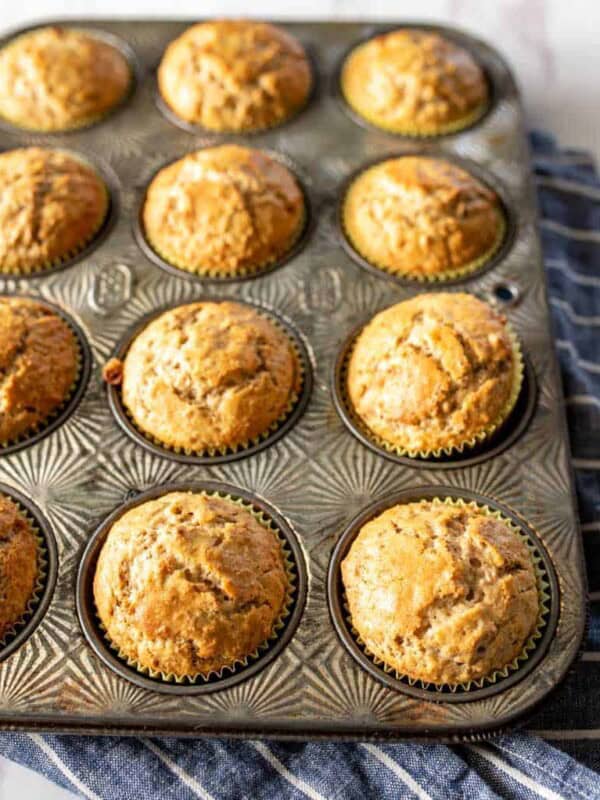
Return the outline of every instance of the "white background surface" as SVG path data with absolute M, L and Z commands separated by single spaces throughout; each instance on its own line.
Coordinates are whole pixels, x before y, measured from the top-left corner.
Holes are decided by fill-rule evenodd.
M 162 0 L 58 0 L 0 0 L 0 28 L 7 29 L 53 18 L 76 17 L 176 17 L 194 19 L 198 17 L 257 14 L 264 18 L 356 19 L 361 18 L 388 20 L 412 19 L 431 20 L 459 25 L 487 39 L 501 51 L 512 65 L 522 89 L 530 125 L 549 129 L 565 144 L 593 150 L 600 162 L 600 2 L 593 0 L 431 0 L 419 3 L 409 0 L 369 0 L 361 3 L 348 0 L 289 0 L 284 4 L 279 0 L 260 0 L 251 6 L 241 0 L 179 0 L 175 3 Z M 45 781 L 34 773 L 16 766 L 0 757 L 0 800 L 65 800 L 74 796 Z

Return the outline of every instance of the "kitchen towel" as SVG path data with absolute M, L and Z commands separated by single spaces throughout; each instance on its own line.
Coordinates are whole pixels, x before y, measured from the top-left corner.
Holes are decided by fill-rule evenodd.
M 351 744 L 139 738 L 60 736 L 37 733 L 0 735 L 0 754 L 38 771 L 82 797 L 107 800 L 236 800 L 323 799 L 408 798 L 431 799 L 492 798 L 593 800 L 600 797 L 600 776 L 580 762 L 600 768 L 600 347 L 596 334 L 600 327 L 600 183 L 592 159 L 584 153 L 557 149 L 550 136 L 534 132 L 531 141 L 540 208 L 540 221 L 556 343 L 562 369 L 588 569 L 592 613 L 588 641 L 582 662 L 529 726 L 542 735 L 511 733 L 489 742 L 456 746 L 376 743 Z M 561 751 L 547 742 L 554 739 Z

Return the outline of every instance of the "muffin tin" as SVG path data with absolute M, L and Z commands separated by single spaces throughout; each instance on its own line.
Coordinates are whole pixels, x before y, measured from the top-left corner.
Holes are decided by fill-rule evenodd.
M 219 136 L 176 126 L 157 105 L 155 71 L 165 46 L 188 26 L 184 22 L 69 22 L 107 37 L 134 60 L 135 88 L 125 105 L 100 124 L 67 134 L 37 135 L 1 125 L 1 149 L 35 144 L 78 151 L 110 176 L 111 219 L 101 236 L 75 263 L 30 278 L 0 277 L 0 293 L 27 294 L 55 304 L 75 319 L 91 349 L 92 375 L 81 399 L 50 433 L 0 458 L 0 482 L 38 517 L 48 543 L 49 581 L 33 619 L 0 654 L 0 724 L 1 728 L 64 732 L 263 736 L 294 738 L 478 739 L 516 724 L 541 703 L 566 674 L 580 647 L 585 622 L 585 582 L 558 369 L 553 349 L 523 114 L 514 81 L 502 59 L 485 44 L 457 31 L 433 27 L 468 48 L 481 62 L 492 87 L 492 106 L 481 120 L 461 133 L 416 141 L 359 125 L 341 106 L 337 81 L 340 60 L 352 45 L 385 28 L 362 23 L 295 23 L 282 26 L 303 41 L 315 68 L 315 90 L 305 110 L 281 127 L 249 136 Z M 337 205 L 349 176 L 370 161 L 418 150 L 476 166 L 477 175 L 498 189 L 508 212 L 509 234 L 501 251 L 486 268 L 448 287 L 473 292 L 504 309 L 524 348 L 528 387 L 502 437 L 489 448 L 454 461 L 395 459 L 370 447 L 348 429 L 337 383 L 343 351 L 358 323 L 387 306 L 433 286 L 402 281 L 360 267 L 341 244 Z M 372 664 L 361 663 L 343 630 L 337 586 L 339 556 L 353 535 L 352 520 L 398 498 L 433 496 L 465 497 L 502 510 L 530 536 L 543 559 L 550 586 L 549 612 L 542 637 L 525 666 L 481 692 L 433 693 L 393 683 Z M 90 571 L 108 520 L 130 505 L 176 486 L 214 488 L 215 483 L 272 514 L 293 552 L 298 578 L 294 609 L 277 642 L 245 670 L 202 686 L 169 685 L 137 674 L 103 649 L 89 593 Z M 256 450 L 187 464 L 128 436 L 101 377 L 101 367 L 143 319 L 163 307 L 210 297 L 257 303 L 296 333 L 308 367 L 305 391 L 293 423 Z M 139 200 L 159 167 L 197 148 L 230 140 L 273 151 L 294 169 L 309 201 L 310 221 L 302 241 L 287 260 L 267 272 L 241 280 L 214 281 L 159 267 L 140 244 Z

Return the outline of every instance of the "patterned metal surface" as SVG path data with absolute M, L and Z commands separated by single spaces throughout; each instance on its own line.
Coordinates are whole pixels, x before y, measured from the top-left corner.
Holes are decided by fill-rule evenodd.
M 51 524 L 58 546 L 58 578 L 52 601 L 39 626 L 14 654 L 0 664 L 0 727 L 111 733 L 145 731 L 190 734 L 259 734 L 267 736 L 438 737 L 480 736 L 511 724 L 541 702 L 562 677 L 578 652 L 584 625 L 584 571 L 572 489 L 567 438 L 558 372 L 551 340 L 534 199 L 522 113 L 515 85 L 503 62 L 483 44 L 465 38 L 487 67 L 495 88 L 495 105 L 479 126 L 418 148 L 473 160 L 494 180 L 500 181 L 517 222 L 513 246 L 496 266 L 460 285 L 489 298 L 498 284 L 515 285 L 521 298 L 506 311 L 533 364 L 539 392 L 533 419 L 523 437 L 484 463 L 444 471 L 443 484 L 476 492 L 512 507 L 537 530 L 555 565 L 563 600 L 556 635 L 542 663 L 519 683 L 492 697 L 463 704 L 427 703 L 383 686 L 353 661 L 338 639 L 327 611 L 326 578 L 331 549 L 347 522 L 364 507 L 395 491 L 440 483 L 440 471 L 395 464 L 367 448 L 348 431 L 334 409 L 329 379 L 339 346 L 357 321 L 420 290 L 362 270 L 341 248 L 336 227 L 336 202 L 343 180 L 365 160 L 413 149 L 415 143 L 360 127 L 345 114 L 335 93 L 334 78 L 338 58 L 350 44 L 375 29 L 365 24 L 286 24 L 310 49 L 319 73 L 316 93 L 309 107 L 287 126 L 249 138 L 226 137 L 279 151 L 292 159 L 309 194 L 315 222 L 306 246 L 293 260 L 269 274 L 242 282 L 215 284 L 167 274 L 144 256 L 133 235 L 138 204 L 149 177 L 164 163 L 221 138 L 187 132 L 169 122 L 156 107 L 154 71 L 166 43 L 186 27 L 185 23 L 101 22 L 80 25 L 106 31 L 129 42 L 138 62 L 138 86 L 127 104 L 102 125 L 67 135 L 28 135 L 4 129 L 0 134 L 0 148 L 36 143 L 74 149 L 114 174 L 119 194 L 114 225 L 98 247 L 78 263 L 38 279 L 0 281 L 0 291 L 38 295 L 62 306 L 83 326 L 94 355 L 91 384 L 74 414 L 58 429 L 34 445 L 0 459 L 0 480 L 18 489 L 42 510 Z M 79 627 L 75 607 L 75 579 L 81 555 L 92 530 L 132 493 L 165 482 L 221 480 L 261 496 L 287 518 L 301 542 L 309 574 L 307 605 L 294 638 L 272 664 L 243 683 L 207 696 L 172 697 L 135 686 L 106 667 L 92 652 Z M 162 305 L 185 302 L 206 294 L 258 301 L 290 320 L 309 342 L 315 377 L 310 406 L 295 427 L 271 447 L 243 460 L 215 466 L 189 466 L 149 453 L 126 437 L 112 416 L 101 382 L 100 367 L 123 335 L 141 317 Z

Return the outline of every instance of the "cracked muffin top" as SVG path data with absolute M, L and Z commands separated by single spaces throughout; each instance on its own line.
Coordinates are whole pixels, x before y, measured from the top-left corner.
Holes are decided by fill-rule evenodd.
M 357 251 L 372 264 L 395 274 L 419 278 L 443 279 L 445 275 L 476 269 L 499 246 L 504 230 L 503 215 L 497 195 L 466 171 L 444 160 L 417 156 L 406 156 L 381 162 L 361 173 L 351 184 L 344 199 L 343 222 L 346 234 Z
M 166 50 L 158 71 L 158 86 L 163 99 L 175 114 L 187 122 L 200 125 L 210 130 L 237 132 L 261 130 L 280 124 L 300 110 L 307 102 L 312 82 L 311 69 L 304 49 L 298 41 L 279 27 L 264 23 L 240 20 L 219 20 L 193 25 L 171 43 Z
M 57 27 L 45 27 L 24 34 L 9 42 L 0 52 L 0 115 L 13 124 L 26 129 L 52 132 L 63 131 L 87 125 L 99 119 L 119 104 L 128 93 L 131 83 L 131 72 L 127 60 L 119 50 L 100 38 L 80 30 Z
M 441 134 L 466 127 L 484 113 L 489 101 L 488 85 L 482 69 L 468 51 L 436 33 L 417 29 L 399 29 L 375 37 L 353 49 L 344 62 L 341 77 L 341 87 L 346 100 L 353 110 L 374 125 L 397 133 L 431 135 Z
M 165 260 L 181 269 L 198 274 L 231 277 L 254 272 L 278 260 L 290 250 L 301 234 L 305 219 L 304 196 L 295 178 L 283 164 L 261 151 L 236 145 L 223 145 L 194 152 L 160 170 L 148 187 L 143 209 L 143 224 L 147 240 L 155 251 Z
M 38 573 L 37 552 L 37 541 L 30 522 L 13 500 L 0 494 L 0 641 L 14 624 L 22 618 L 34 591 Z
M 169 447 L 198 452 L 232 449 L 247 445 L 270 430 L 288 411 L 300 388 L 301 378 L 297 355 L 287 334 L 269 319 L 249 306 L 232 302 L 197 302 L 167 311 L 151 322 L 133 341 L 122 364 L 109 361 L 104 376 L 111 383 L 122 382 L 122 400 L 137 426 L 147 434 Z
M 473 505 L 459 507 L 433 500 L 394 506 L 364 525 L 353 543 L 341 569 L 353 625 L 370 651 L 397 672 L 414 679 L 440 684 L 458 684 L 488 676 L 514 661 L 535 629 L 539 612 L 539 598 L 532 556 L 523 540 L 506 523 Z
M 75 254 L 89 242 L 104 222 L 108 208 L 108 191 L 103 181 L 91 166 L 64 151 L 31 147 L 0 152 L 0 273 L 25 274 L 46 269 Z
M 0 443 L 9 444 L 30 433 L 34 433 L 67 399 L 74 385 L 78 372 L 79 350 L 75 335 L 67 323 L 57 314 L 42 304 L 28 298 L 10 297 L 0 297 Z
M 253 654 L 270 636 L 283 610 L 288 584 L 281 545 L 275 532 L 259 522 L 250 512 L 231 500 L 199 493 L 172 492 L 127 511 L 111 528 L 98 559 L 94 580 L 94 597 L 100 619 L 110 639 L 123 655 L 140 667 L 180 677 L 211 673 Z
M 522 363 L 504 316 L 476 297 L 462 293 L 433 293 L 420 295 L 391 307 L 377 314 L 358 335 L 350 356 L 347 375 L 347 391 L 354 410 L 363 423 L 386 444 L 410 455 L 433 454 L 470 444 L 496 430 L 512 410 L 520 386 Z

